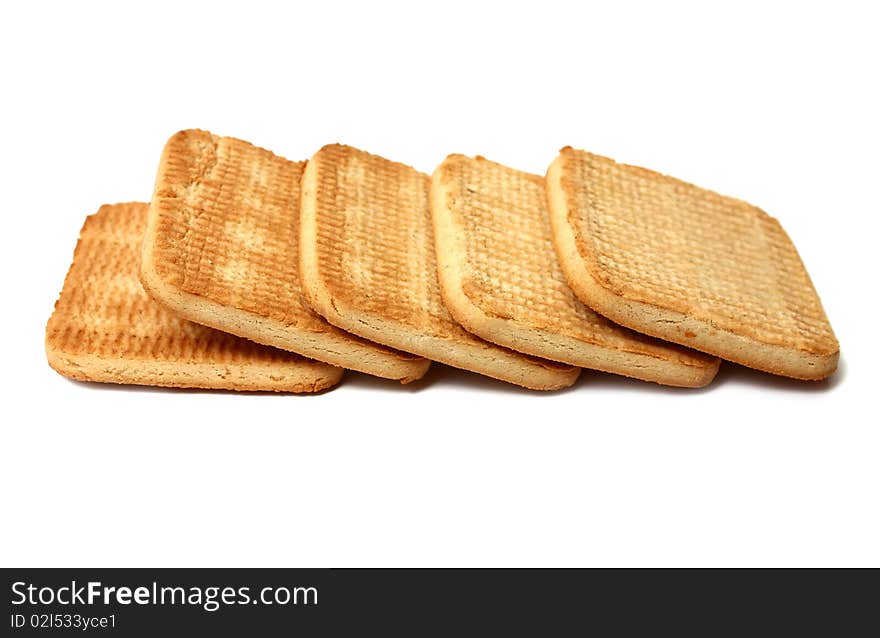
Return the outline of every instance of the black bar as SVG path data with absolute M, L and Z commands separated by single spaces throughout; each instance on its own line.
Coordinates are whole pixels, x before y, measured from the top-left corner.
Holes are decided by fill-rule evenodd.
M 789 635 L 799 628 L 827 635 L 862 635 L 869 626 L 877 636 L 878 617 L 869 615 L 876 603 L 878 591 L 876 572 L 865 570 L 504 570 L 288 569 L 3 569 L 7 606 L 4 635 L 111 635 L 115 636 L 200 635 L 278 636 L 395 635 L 537 635 L 647 635 L 661 633 L 712 635 L 734 631 L 743 635 Z

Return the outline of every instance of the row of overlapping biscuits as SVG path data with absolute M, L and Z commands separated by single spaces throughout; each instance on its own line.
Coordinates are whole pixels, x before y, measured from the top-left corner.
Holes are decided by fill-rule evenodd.
M 348 369 L 406 383 L 424 376 L 432 360 L 536 390 L 561 389 L 574 383 L 582 367 L 672 386 L 701 387 L 714 379 L 721 358 L 776 374 L 803 379 L 824 379 L 836 369 L 839 348 L 817 294 L 793 245 L 778 223 L 758 208 L 666 176 L 570 148 L 563 149 L 543 179 L 478 157 L 450 156 L 429 176 L 404 165 L 343 145 L 326 145 L 307 162 L 293 162 L 243 141 L 198 130 L 175 133 L 163 149 L 152 203 L 104 206 L 85 223 L 64 288 L 47 327 L 46 346 L 50 364 L 63 375 L 82 380 L 167 386 L 303 392 L 331 388 Z

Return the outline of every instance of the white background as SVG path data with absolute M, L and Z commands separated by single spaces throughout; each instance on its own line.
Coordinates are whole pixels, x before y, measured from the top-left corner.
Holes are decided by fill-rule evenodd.
M 3 327 L 0 564 L 53 566 L 760 565 L 880 565 L 876 294 L 878 213 L 878 21 L 860 4 L 692 3 L 498 4 L 446 2 L 392 6 L 368 2 L 347 6 L 332 3 L 219 5 L 78 3 L 4 5 L 0 16 Z M 430 171 L 450 152 L 477 154 L 541 174 L 561 146 L 570 145 L 653 168 L 754 203 L 780 219 L 800 250 L 842 345 L 842 367 L 830 383 L 795 383 L 726 364 L 712 387 L 701 391 L 672 390 L 586 371 L 572 390 L 543 396 L 437 366 L 425 382 L 406 388 L 351 373 L 337 390 L 310 397 L 123 389 L 69 382 L 48 368 L 43 349 L 43 330 L 62 283 L 83 218 L 103 203 L 149 199 L 161 147 L 172 132 L 192 126 L 243 138 L 293 159 L 305 159 L 326 142 L 345 142 Z

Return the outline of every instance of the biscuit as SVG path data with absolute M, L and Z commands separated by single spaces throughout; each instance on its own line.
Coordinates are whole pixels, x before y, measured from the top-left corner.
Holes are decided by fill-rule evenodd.
M 717 358 L 633 332 L 602 317 L 584 305 L 567 284 L 554 252 L 543 179 L 478 157 L 473 159 L 460 155 L 450 155 L 433 173 L 431 195 L 439 276 L 443 298 L 453 317 L 471 332 L 487 340 L 534 356 L 672 386 L 697 387 L 706 385 L 714 378 L 720 362 Z
M 147 296 L 138 280 L 141 243 L 146 225 L 148 204 L 129 203 L 105 206 L 86 219 L 62 291 L 46 328 L 45 346 L 49 364 L 61 374 L 75 380 L 158 386 L 263 391 L 312 392 L 325 389 L 338 383 L 343 373 L 342 369 L 258 344 L 184 320 Z
M 332 326 L 309 308 L 302 298 L 298 268 L 298 222 L 301 178 L 304 162 L 292 162 L 243 141 L 194 129 L 177 133 L 167 142 L 162 156 L 144 240 L 141 279 L 146 290 L 161 303 L 190 320 L 256 341 L 339 366 L 406 383 L 422 377 L 430 365 L 428 360 L 373 343 Z
M 307 164 L 303 180 L 301 227 L 301 272 L 303 289 L 310 304 L 332 323 L 361 336 L 447 364 L 533 389 L 550 390 L 572 385 L 580 371 L 576 368 L 531 357 L 491 344 L 469 333 L 453 320 L 442 300 L 438 282 L 429 199 L 430 178 L 410 167 L 345 146 L 331 145 L 323 147 Z
M 564 148 L 548 170 L 546 183 L 554 242 L 563 272 L 577 295 L 595 311 L 634 330 L 680 344 L 766 372 L 800 379 L 820 380 L 835 372 L 840 349 L 815 289 L 792 242 L 776 220 L 754 206 L 642 168 L 625 165 L 587 152 Z

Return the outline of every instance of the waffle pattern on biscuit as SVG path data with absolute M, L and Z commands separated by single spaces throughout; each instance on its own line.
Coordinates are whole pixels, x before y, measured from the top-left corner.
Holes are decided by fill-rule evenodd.
M 642 168 L 620 164 L 591 153 L 565 148 L 548 173 L 548 188 L 555 189 L 554 231 L 562 263 L 571 284 L 587 304 L 599 312 L 635 329 L 776 374 L 808 379 L 824 378 L 836 368 L 839 346 L 815 290 L 795 248 L 777 220 L 751 205 Z
M 86 220 L 62 291 L 46 329 L 46 349 L 50 364 L 63 375 L 80 380 L 165 386 L 245 390 L 267 390 L 297 392 L 317 391 L 335 385 L 342 376 L 341 369 L 256 343 L 185 320 L 148 297 L 138 280 L 141 242 L 145 231 L 148 204 L 128 203 L 103 207 Z

